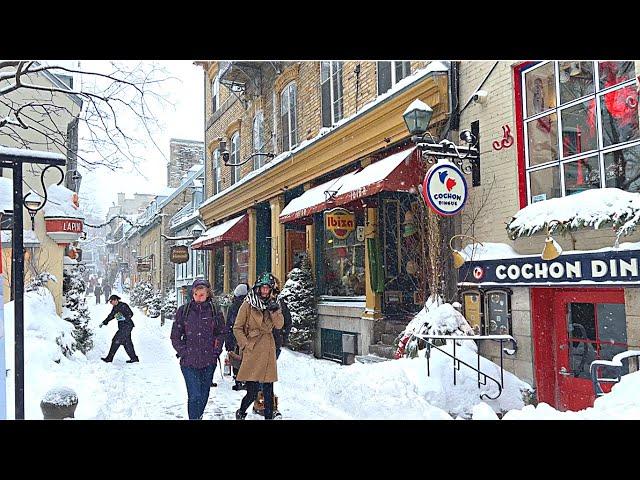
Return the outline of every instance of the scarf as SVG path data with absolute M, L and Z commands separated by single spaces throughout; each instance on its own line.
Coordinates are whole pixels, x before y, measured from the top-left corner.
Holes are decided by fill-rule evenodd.
M 253 307 L 257 309 L 263 313 L 266 309 L 266 304 L 252 288 L 247 295 L 245 301 L 249 303 Z

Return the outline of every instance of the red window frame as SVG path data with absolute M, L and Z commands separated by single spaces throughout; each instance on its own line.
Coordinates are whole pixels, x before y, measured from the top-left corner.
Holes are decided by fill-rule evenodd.
M 514 92 L 514 96 L 516 116 L 517 148 L 519 203 L 519 208 L 521 209 L 527 206 L 527 193 L 526 170 L 525 157 L 524 134 L 524 119 L 522 96 L 522 71 L 540 62 L 536 61 L 526 61 L 513 66 Z

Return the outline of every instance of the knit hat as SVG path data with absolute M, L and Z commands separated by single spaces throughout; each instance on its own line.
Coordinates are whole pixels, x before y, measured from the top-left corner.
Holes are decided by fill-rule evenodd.
M 203 279 L 197 279 L 193 282 L 192 286 L 192 290 L 195 290 L 196 288 L 204 286 L 205 287 L 210 288 L 211 286 L 209 282 L 207 280 Z
M 245 296 L 247 295 L 248 291 L 247 285 L 243 283 L 241 283 L 235 288 L 234 292 L 234 296 L 238 297 Z

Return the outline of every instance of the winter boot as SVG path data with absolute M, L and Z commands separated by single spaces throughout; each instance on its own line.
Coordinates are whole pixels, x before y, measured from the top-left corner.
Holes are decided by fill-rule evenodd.
M 101 360 L 107 363 L 111 363 L 112 361 L 112 360 L 105 357 L 101 357 Z
M 279 411 L 275 410 L 273 414 L 273 420 L 282 420 L 283 416 L 282 415 Z
M 133 359 L 131 359 L 126 361 L 126 363 L 134 363 L 139 362 L 139 358 L 137 357 Z
M 247 413 L 243 413 L 239 408 L 235 413 L 236 420 L 245 420 Z

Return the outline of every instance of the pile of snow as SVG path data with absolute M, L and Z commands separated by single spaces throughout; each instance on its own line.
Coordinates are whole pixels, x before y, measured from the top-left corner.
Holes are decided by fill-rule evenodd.
M 48 391 L 45 395 L 42 400 L 46 403 L 62 406 L 67 406 L 78 403 L 77 395 L 75 391 L 67 387 L 61 386 L 57 386 Z
M 435 335 L 474 335 L 473 330 L 468 323 L 463 315 L 449 303 L 440 304 L 440 299 L 433 300 L 430 296 L 423 308 L 416 315 L 406 327 L 404 333 L 411 333 Z M 474 344 L 471 341 L 466 343 Z
M 49 185 L 47 188 L 47 202 L 44 207 L 44 213 L 45 217 L 79 218 L 84 219 L 84 215 L 80 208 L 75 204 L 73 200 L 76 193 L 69 189 L 61 185 Z
M 474 261 L 500 259 L 515 258 L 522 257 L 525 255 L 518 254 L 510 245 L 502 243 L 483 242 L 483 244 L 475 243 L 470 244 L 463 248 L 460 252 L 465 261 Z
M 604 419 L 612 420 L 623 419 L 640 419 L 640 372 L 635 372 L 622 377 L 620 383 L 614 385 L 610 393 L 596 399 L 593 407 L 575 412 L 561 412 L 545 403 L 541 403 L 536 406 L 529 405 L 521 409 L 510 411 L 504 415 L 503 420 L 528 420 L 575 419 L 587 420 Z
M 620 233 L 624 235 L 631 233 L 640 219 L 640 194 L 628 192 L 615 188 L 603 188 L 588 190 L 565 197 L 551 199 L 531 204 L 517 212 L 506 227 L 512 239 L 525 235 L 529 236 L 544 229 L 547 224 L 552 232 L 557 226 L 557 221 L 572 229 L 588 226 L 593 226 L 596 230 L 602 225 L 613 223 L 620 226 Z

